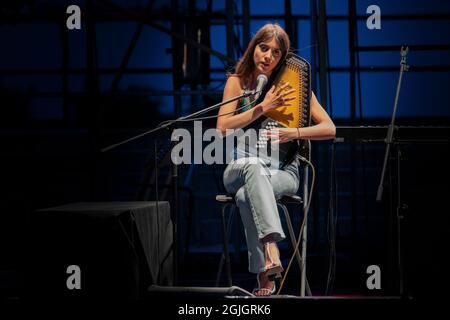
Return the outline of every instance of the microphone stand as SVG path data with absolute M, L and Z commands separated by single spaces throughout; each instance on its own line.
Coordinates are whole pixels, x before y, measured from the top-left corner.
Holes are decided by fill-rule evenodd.
M 198 118 L 193 118 L 195 117 L 216 109 L 224 105 L 260 92 L 261 90 L 257 91 L 251 91 L 229 99 L 186 116 L 160 123 L 157 127 L 135 136 L 101 149 L 101 152 L 109 151 L 119 146 L 135 140 L 147 135 L 166 128 L 168 129 L 178 122 L 194 121 Z M 173 261 L 174 285 L 178 285 L 178 207 L 178 165 L 172 162 L 171 178 L 173 185 L 173 201 L 172 206 L 173 210 L 172 219 L 173 243 L 173 254 L 174 258 Z M 157 198 L 156 201 L 156 206 L 158 210 L 159 204 L 158 193 L 156 193 Z M 157 155 L 155 151 L 155 164 Z
M 409 51 L 408 47 L 404 48 L 402 45 L 400 53 L 401 54 L 400 69 L 400 73 L 397 88 L 391 122 L 388 128 L 387 136 L 385 140 L 386 146 L 384 160 L 380 182 L 378 187 L 376 201 L 381 203 L 383 192 L 383 187 L 387 165 L 390 152 L 391 145 L 393 145 L 394 124 L 396 116 L 398 100 L 400 91 L 403 74 L 404 72 L 408 71 L 409 67 L 406 62 L 406 58 Z M 401 247 L 401 222 L 404 217 L 403 212 L 407 205 L 401 204 L 400 179 L 400 160 L 401 154 L 400 147 L 397 145 L 397 200 L 397 209 L 396 207 L 397 215 L 397 252 L 399 279 L 399 287 L 400 295 L 404 296 L 404 275 L 402 254 Z

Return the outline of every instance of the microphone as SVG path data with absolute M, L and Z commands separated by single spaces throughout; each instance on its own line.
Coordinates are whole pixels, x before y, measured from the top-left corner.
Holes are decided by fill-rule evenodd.
M 267 75 L 261 74 L 257 77 L 257 86 L 255 90 L 255 102 L 259 98 L 264 88 L 268 81 Z

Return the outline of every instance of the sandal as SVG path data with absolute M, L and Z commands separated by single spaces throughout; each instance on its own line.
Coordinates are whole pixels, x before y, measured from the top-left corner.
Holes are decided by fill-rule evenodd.
M 265 271 L 267 276 L 273 275 L 277 275 L 284 271 L 280 259 L 279 251 L 278 248 L 275 243 L 276 252 L 277 252 L 275 257 L 272 257 L 272 255 L 270 251 L 270 246 L 273 242 L 268 242 L 264 244 L 264 250 L 265 260 L 266 262 L 268 257 L 270 261 L 270 265 L 265 267 Z
M 276 285 L 275 281 L 271 280 L 269 276 L 268 278 L 268 282 L 273 282 L 273 286 L 271 289 L 263 287 L 262 288 L 260 282 L 259 278 L 260 274 L 257 274 L 257 281 L 258 287 L 253 289 L 252 294 L 256 296 L 269 296 L 274 294 L 276 290 Z M 255 293 L 260 292 L 263 294 L 258 295 Z

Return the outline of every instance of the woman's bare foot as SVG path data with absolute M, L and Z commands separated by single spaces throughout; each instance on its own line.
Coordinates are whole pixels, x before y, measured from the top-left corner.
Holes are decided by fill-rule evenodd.
M 265 269 L 268 277 L 268 275 L 270 275 L 282 272 L 283 270 L 280 259 L 279 252 L 278 248 L 275 242 L 268 242 L 264 244 L 265 256 Z
M 272 295 L 275 291 L 276 287 L 275 282 L 270 280 L 268 274 L 267 276 L 267 272 L 262 272 L 257 275 L 257 277 L 258 287 L 253 290 L 253 294 L 256 296 L 268 296 Z

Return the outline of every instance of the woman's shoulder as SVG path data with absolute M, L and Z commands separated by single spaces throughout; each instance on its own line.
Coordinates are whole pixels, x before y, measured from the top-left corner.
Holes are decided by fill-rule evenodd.
M 232 88 L 234 90 L 239 90 L 239 91 L 243 90 L 243 84 L 241 78 L 235 75 L 230 75 L 227 80 L 226 85 L 226 87 Z
M 242 81 L 240 77 L 238 75 L 234 74 L 230 74 L 227 79 L 227 81 L 229 81 L 233 83 L 239 83 L 237 84 L 241 85 Z

